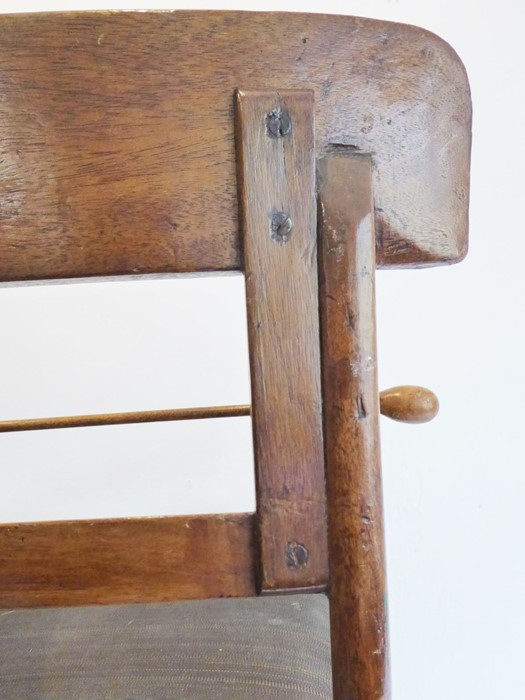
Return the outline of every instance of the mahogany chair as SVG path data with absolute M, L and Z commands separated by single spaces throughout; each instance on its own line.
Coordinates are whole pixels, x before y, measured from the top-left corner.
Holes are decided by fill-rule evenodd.
M 376 700 L 390 698 L 378 426 L 380 406 L 376 371 L 374 281 L 375 267 L 417 267 L 458 262 L 466 254 L 471 110 L 468 84 L 462 65 L 449 45 L 419 28 L 358 18 L 300 14 L 182 11 L 153 13 L 78 13 L 1 16 L 0 28 L 0 280 L 6 283 L 93 277 L 241 270 L 245 272 L 253 402 L 247 406 L 3 422 L 0 431 L 252 414 L 257 487 L 257 512 L 229 515 L 11 524 L 0 527 L 1 698 L 332 698 L 327 601 L 329 597 L 334 699 Z M 395 418 L 416 422 L 433 417 L 438 405 L 430 392 L 409 386 L 382 395 L 381 410 Z M 247 598 L 178 603 L 174 600 Z

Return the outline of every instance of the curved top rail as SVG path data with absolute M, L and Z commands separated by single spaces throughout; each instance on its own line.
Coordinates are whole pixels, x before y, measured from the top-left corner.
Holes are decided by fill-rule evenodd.
M 351 149 L 373 154 L 378 260 L 379 266 L 419 266 L 455 262 L 463 257 L 467 248 L 471 107 L 468 84 L 462 64 L 448 44 L 428 32 L 411 26 L 351 17 L 284 13 L 174 11 L 170 12 L 91 12 L 0 16 L 0 281 L 241 269 L 233 115 L 233 90 L 311 88 L 316 94 L 316 150 Z

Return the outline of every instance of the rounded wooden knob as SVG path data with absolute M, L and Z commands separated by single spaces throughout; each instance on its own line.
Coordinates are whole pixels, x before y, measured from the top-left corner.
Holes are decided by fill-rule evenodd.
M 407 423 L 423 423 L 431 420 L 437 415 L 439 408 L 439 402 L 435 394 L 431 391 L 425 388 L 417 386 L 398 386 L 380 392 L 380 409 L 382 414 L 394 420 Z

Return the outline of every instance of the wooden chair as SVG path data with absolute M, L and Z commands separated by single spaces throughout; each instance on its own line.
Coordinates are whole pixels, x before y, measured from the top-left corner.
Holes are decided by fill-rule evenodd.
M 265 597 L 253 600 L 170 604 L 166 601 L 329 592 L 334 699 L 377 700 L 389 697 L 383 533 L 379 454 L 374 305 L 374 267 L 417 267 L 457 262 L 466 254 L 471 109 L 468 85 L 462 64 L 448 45 L 422 29 L 360 18 L 300 14 L 180 11 L 153 13 L 78 13 L 1 16 L 0 26 L 0 280 L 6 283 L 93 277 L 244 270 L 246 285 L 253 403 L 249 406 L 3 422 L 2 431 L 230 415 L 252 415 L 257 484 L 257 512 L 247 514 L 19 524 L 0 527 L 0 603 L 10 614 L 0 616 L 1 698 L 330 698 L 328 627 L 325 596 Z M 407 387 L 383 395 L 381 409 L 395 418 L 416 421 L 430 418 L 438 408 L 432 393 Z M 208 653 L 184 642 L 181 630 L 207 636 Z M 289 665 L 286 676 L 279 675 L 276 655 Z M 198 676 L 196 659 L 207 667 L 208 677 Z M 300 644 L 310 647 L 310 656 L 298 657 Z M 249 648 L 252 637 L 260 645 L 254 658 Z M 301 658 L 295 681 L 290 664 Z M 293 651 L 286 651 L 288 634 L 295 639 Z M 242 635 L 236 647 L 226 632 Z M 179 668 L 181 649 L 189 669 Z

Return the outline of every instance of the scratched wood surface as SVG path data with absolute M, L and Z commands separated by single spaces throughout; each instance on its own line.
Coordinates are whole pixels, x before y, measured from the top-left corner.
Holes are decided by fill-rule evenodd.
M 257 511 L 260 552 L 260 584 L 263 591 L 289 588 L 324 587 L 327 579 L 326 508 L 323 450 L 318 306 L 315 175 L 313 119 L 313 92 L 288 90 L 274 92 L 239 91 L 237 98 L 237 125 L 239 164 L 239 195 L 243 238 L 252 392 L 252 418 L 257 490 Z M 285 215 L 290 218 L 279 226 Z
M 254 555 L 255 547 L 253 540 L 254 517 L 251 513 L 238 515 L 194 516 L 16 524 L 0 526 L 0 607 L 33 607 L 158 601 L 255 595 Z
M 334 699 L 389 700 L 389 688 L 383 519 L 379 438 L 379 397 L 377 383 L 374 282 L 375 272 L 371 162 L 369 157 L 356 155 L 349 157 L 335 155 L 321 160 L 318 166 L 320 210 L 319 231 L 321 324 L 322 328 L 323 386 L 330 577 L 329 587 Z
M 420 28 L 358 18 L 301 14 L 181 11 L 128 13 L 94 12 L 0 16 L 0 281 L 237 269 L 241 267 L 235 170 L 233 95 L 236 88 L 267 90 L 300 88 L 314 90 L 317 154 L 333 145 L 373 155 L 378 264 L 383 265 L 427 265 L 457 261 L 466 251 L 471 108 L 468 85 L 462 65 L 448 44 Z

